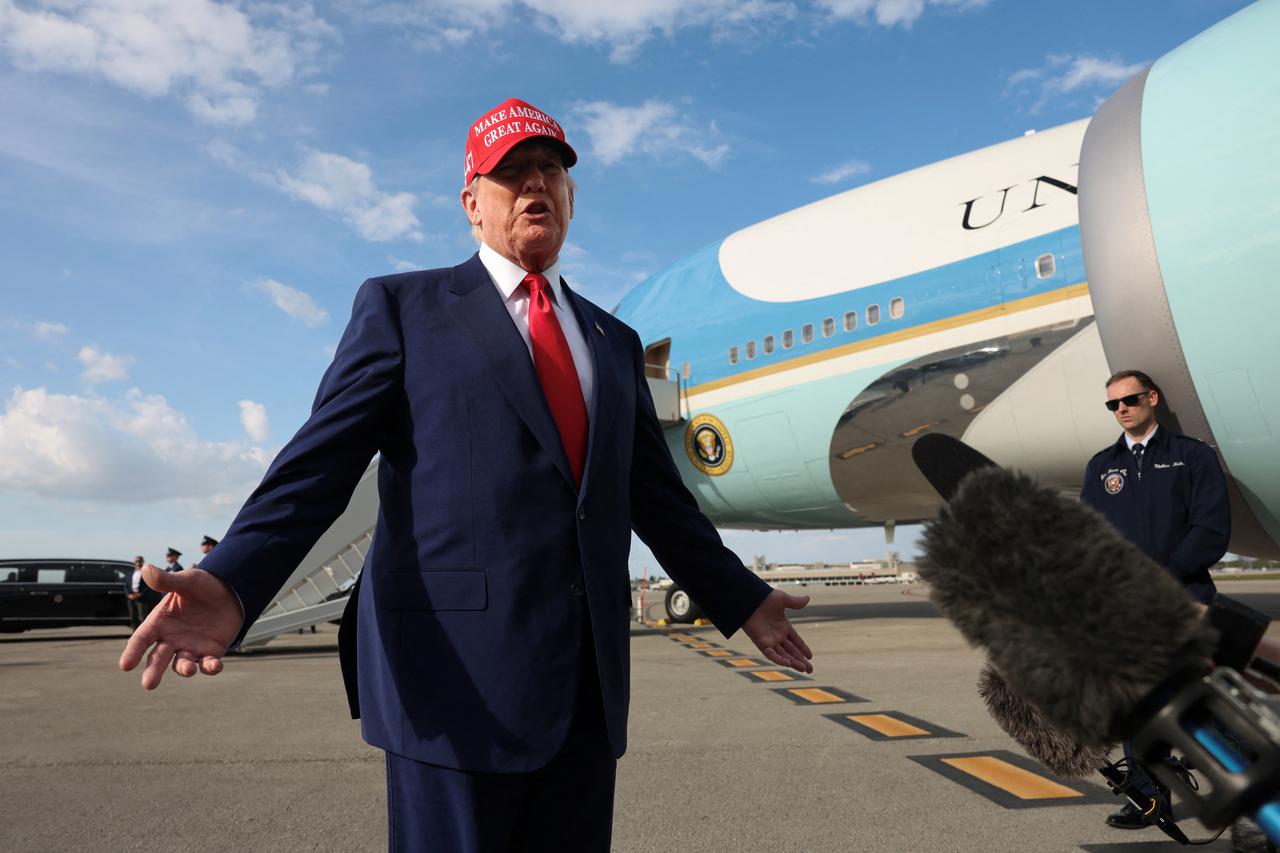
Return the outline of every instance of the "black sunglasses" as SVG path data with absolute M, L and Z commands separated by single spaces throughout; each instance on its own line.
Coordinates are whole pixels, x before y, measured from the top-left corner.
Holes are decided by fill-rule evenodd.
M 1150 393 L 1150 391 L 1143 391 L 1138 393 L 1127 395 L 1118 399 L 1110 399 L 1105 402 L 1105 405 L 1108 410 L 1113 412 L 1117 411 L 1121 403 L 1128 407 L 1134 407 L 1138 405 L 1140 401 Z

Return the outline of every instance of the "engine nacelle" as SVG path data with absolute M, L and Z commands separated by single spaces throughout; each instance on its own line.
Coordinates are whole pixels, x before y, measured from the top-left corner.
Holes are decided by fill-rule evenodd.
M 1280 64 L 1275 56 L 1280 37 L 1280 0 L 1264 0 L 1235 14 L 1165 56 L 1117 92 L 1098 111 L 1085 136 L 1079 171 L 1079 216 L 1087 277 L 1103 346 L 1111 369 L 1139 368 L 1160 383 L 1177 429 L 1214 445 L 1232 476 L 1233 553 L 1280 557 L 1280 336 L 1276 329 L 1277 288 L 1280 283 Z

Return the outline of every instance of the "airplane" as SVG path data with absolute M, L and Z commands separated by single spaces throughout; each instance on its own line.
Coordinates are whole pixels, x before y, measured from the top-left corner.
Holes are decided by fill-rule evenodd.
M 1249 6 L 1156 61 L 1108 100 L 1093 117 L 1002 143 L 853 189 L 735 232 L 647 280 L 625 296 L 614 313 L 642 336 L 654 398 L 683 478 L 717 527 L 780 530 L 883 525 L 891 542 L 894 525 L 932 519 L 941 501 L 912 463 L 909 449 L 917 436 L 936 431 L 960 438 L 1001 464 L 1025 470 L 1061 490 L 1078 493 L 1086 461 L 1117 436 L 1115 421 L 1102 407 L 1104 381 L 1116 368 L 1141 367 L 1165 391 L 1165 422 L 1216 447 L 1228 475 L 1233 517 L 1232 552 L 1280 557 L 1280 387 L 1273 366 L 1280 351 L 1271 323 L 1280 304 L 1273 277 L 1280 264 L 1280 72 L 1266 44 L 1280 35 L 1280 1 Z M 675 587 L 667 592 L 668 615 L 683 622 L 697 615 L 696 604 Z
M 960 438 L 1000 464 L 1020 468 L 1065 491 L 1077 492 L 1087 458 L 1116 439 L 1117 427 L 1102 405 L 1105 380 L 1115 368 L 1140 366 L 1163 387 L 1166 423 L 1215 447 L 1228 474 L 1233 516 L 1232 552 L 1261 557 L 1280 557 L 1280 352 L 1273 326 L 1280 303 L 1280 162 L 1280 68 L 1271 45 L 1280 41 L 1280 0 L 1260 0 L 1178 47 L 1128 82 L 1088 119 L 1020 137 L 847 191 L 742 229 L 662 271 L 629 292 L 614 310 L 645 342 L 648 381 L 674 459 L 700 506 L 718 527 L 773 530 L 885 526 L 924 521 L 935 516 L 940 500 L 911 462 L 910 445 L 920 435 L 937 431 Z M 367 550 L 377 509 L 376 459 L 358 485 L 350 506 L 312 550 L 245 640 L 251 646 L 282 632 L 338 617 Z M 672 587 L 666 599 L 669 618 L 688 622 L 699 612 L 684 590 Z

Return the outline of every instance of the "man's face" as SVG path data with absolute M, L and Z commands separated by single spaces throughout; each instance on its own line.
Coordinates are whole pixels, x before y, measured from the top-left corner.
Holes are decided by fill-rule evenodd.
M 202 554 L 207 554 L 213 549 L 213 545 L 208 543 L 201 543 L 200 547 Z
M 1144 435 L 1155 423 L 1155 407 L 1158 403 L 1158 393 L 1144 388 L 1138 380 L 1132 377 L 1127 377 L 1107 386 L 1107 400 L 1121 401 L 1114 414 L 1118 422 L 1125 431 L 1133 435 Z M 1121 399 L 1130 395 L 1140 395 L 1136 405 L 1128 406 Z
M 555 261 L 566 236 L 569 222 L 573 214 L 573 193 L 561 154 L 554 146 L 530 140 L 513 148 L 488 175 L 480 176 L 473 189 L 470 185 L 462 190 L 461 201 L 470 223 L 479 226 L 483 241 L 496 251 L 527 270 L 539 272 Z

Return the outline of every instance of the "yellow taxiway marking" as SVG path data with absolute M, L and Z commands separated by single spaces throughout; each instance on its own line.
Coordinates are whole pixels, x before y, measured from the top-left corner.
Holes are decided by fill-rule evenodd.
M 725 661 L 728 665 L 736 667 L 749 667 L 760 666 L 759 662 L 749 658 L 735 658 L 733 659 L 728 659 Z
M 688 648 L 702 650 L 715 648 L 714 644 L 702 642 L 696 642 L 688 644 Z
M 751 676 L 761 681 L 768 682 L 782 682 L 795 680 L 795 678 L 788 673 L 776 670 L 766 670 L 747 673 Z
M 870 728 L 887 737 L 905 737 L 927 735 L 928 731 L 899 719 L 883 714 L 857 714 L 853 715 L 847 715 L 847 719 Z
M 848 700 L 821 688 L 794 688 L 786 691 L 812 704 L 833 703 L 840 703 Z
M 720 658 L 732 656 L 735 652 L 723 649 L 712 649 L 706 653 L 707 656 L 712 657 Z
M 1083 797 L 1081 793 L 1030 771 L 1015 766 L 995 756 L 974 756 L 976 757 L 942 758 L 943 762 L 982 781 L 1006 791 L 1023 800 L 1051 799 Z

